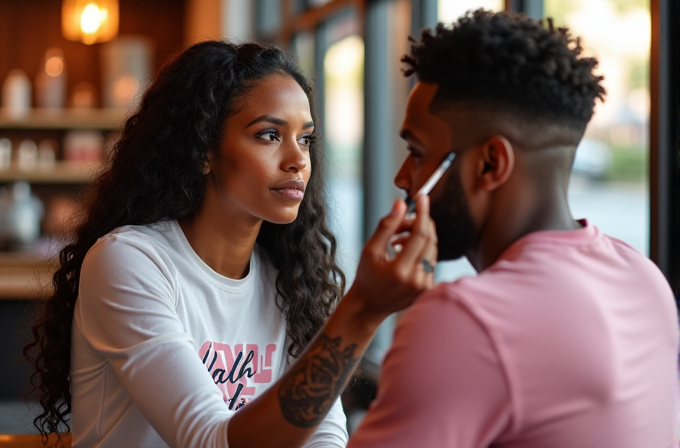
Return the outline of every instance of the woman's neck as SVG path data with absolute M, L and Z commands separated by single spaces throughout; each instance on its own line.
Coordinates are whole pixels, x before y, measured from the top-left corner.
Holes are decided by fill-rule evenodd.
M 178 220 L 180 226 L 190 245 L 197 255 L 212 269 L 219 274 L 232 279 L 242 279 L 248 274 L 250 260 L 261 225 L 262 221 L 253 219 L 249 217 L 225 216 L 224 211 L 213 210 L 209 207 L 201 207 L 197 214 L 191 217 Z

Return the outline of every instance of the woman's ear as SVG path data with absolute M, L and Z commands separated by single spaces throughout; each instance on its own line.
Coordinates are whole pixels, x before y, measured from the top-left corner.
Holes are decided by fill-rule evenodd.
M 487 140 L 481 147 L 481 155 L 484 166 L 482 171 L 479 176 L 478 187 L 483 190 L 488 191 L 494 190 L 505 184 L 510 177 L 515 167 L 515 154 L 512 144 L 503 135 L 496 135 Z
M 213 158 L 213 156 L 212 151 L 208 151 L 206 154 L 206 158 L 203 165 L 202 170 L 203 174 L 206 175 L 210 173 L 211 171 L 211 166 Z

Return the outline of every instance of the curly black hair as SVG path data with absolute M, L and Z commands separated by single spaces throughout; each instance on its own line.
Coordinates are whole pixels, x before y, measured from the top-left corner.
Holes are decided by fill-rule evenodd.
M 223 137 L 226 118 L 238 110 L 241 101 L 258 82 L 269 75 L 280 74 L 292 77 L 308 95 L 313 120 L 317 118 L 313 107 L 312 88 L 293 61 L 277 48 L 254 43 L 236 44 L 218 41 L 209 41 L 194 45 L 178 55 L 163 67 L 143 97 L 139 110 L 127 120 L 105 170 L 91 186 L 82 217 L 71 243 L 62 249 L 59 255 L 60 266 L 53 276 L 54 294 L 45 302 L 43 311 L 33 326 L 33 341 L 24 348 L 24 356 L 35 365 L 31 379 L 43 411 L 33 422 L 42 434 L 56 432 L 64 425 L 69 426 L 71 406 L 70 381 L 70 350 L 72 321 L 83 261 L 88 251 L 100 237 L 123 225 L 143 225 L 165 220 L 189 217 L 196 213 L 202 202 L 206 180 L 203 169 L 210 151 L 218 148 Z M 279 272 L 276 279 L 277 305 L 285 316 L 290 356 L 297 356 L 322 325 L 344 292 L 346 278 L 336 262 L 337 241 L 327 226 L 323 186 L 322 151 L 316 138 L 310 146 L 311 174 L 296 220 L 290 224 L 280 225 L 263 222 L 257 240 Z
M 405 75 L 410 76 L 415 73 L 419 81 L 439 85 L 435 101 L 484 103 L 499 106 L 530 119 L 547 119 L 575 129 L 584 130 L 592 116 L 596 99 L 604 100 L 605 90 L 601 84 L 603 77 L 592 73 L 598 62 L 595 58 L 582 56 L 583 49 L 579 38 L 573 38 L 567 28 L 555 27 L 552 20 L 537 21 L 522 15 L 503 12 L 496 13 L 482 9 L 467 12 L 449 27 L 439 23 L 434 32 L 428 29 L 422 32 L 420 42 L 411 37 L 411 54 L 403 57 L 402 62 L 406 63 Z

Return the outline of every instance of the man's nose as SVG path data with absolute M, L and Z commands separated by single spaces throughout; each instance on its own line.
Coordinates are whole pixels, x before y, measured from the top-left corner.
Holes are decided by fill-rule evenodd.
M 395 176 L 394 181 L 395 186 L 400 189 L 404 190 L 408 192 L 411 186 L 411 181 L 409 169 L 409 162 L 407 158 L 404 162 Z

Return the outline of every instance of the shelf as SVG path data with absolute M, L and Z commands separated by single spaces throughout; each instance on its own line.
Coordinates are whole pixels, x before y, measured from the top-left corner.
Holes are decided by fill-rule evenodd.
M 34 183 L 59 184 L 76 184 L 89 182 L 94 178 L 99 169 L 99 164 L 86 164 L 57 161 L 52 168 L 37 168 L 29 170 L 22 170 L 14 166 L 4 170 L 0 170 L 0 183 L 8 182 L 23 181 Z
M 127 111 L 123 109 L 31 109 L 27 115 L 20 118 L 10 115 L 6 110 L 0 109 L 0 129 L 15 129 L 38 130 L 53 129 L 63 130 L 72 129 L 87 130 L 91 129 L 104 130 L 116 130 L 121 128 L 127 115 Z
M 58 266 L 54 263 L 34 256 L 21 253 L 14 253 L 0 252 L 0 300 L 15 299 L 37 299 L 46 298 L 51 291 L 50 285 L 51 277 Z

